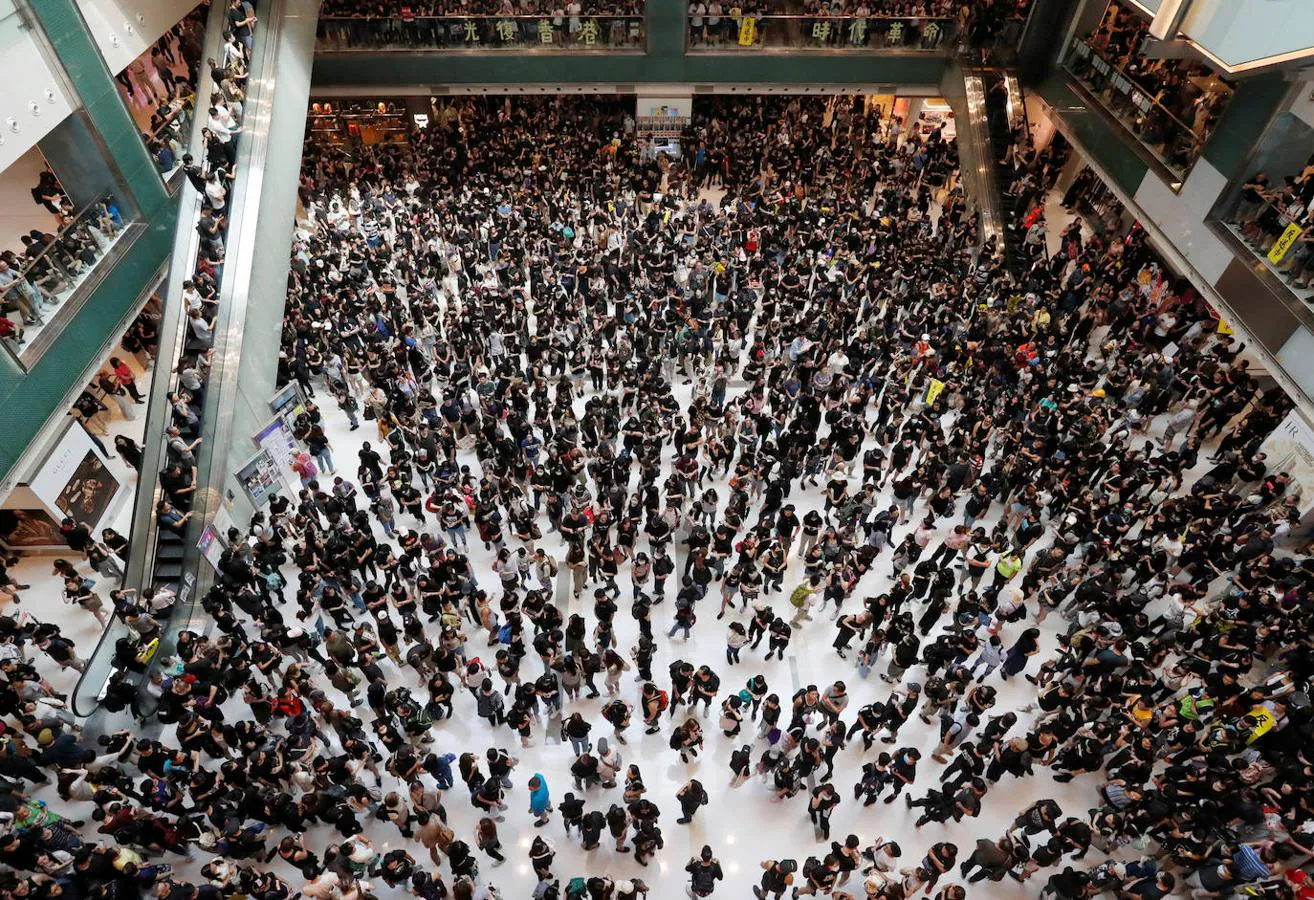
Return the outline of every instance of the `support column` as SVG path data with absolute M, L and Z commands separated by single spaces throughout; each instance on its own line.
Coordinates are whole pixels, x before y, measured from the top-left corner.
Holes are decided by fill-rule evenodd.
M 1056 65 L 1072 36 L 1086 34 L 1098 26 L 1108 5 L 1106 0 L 1085 0 L 1074 12 L 1072 0 L 1035 0 L 1018 48 L 1018 76 L 1028 83 L 1039 80 L 1049 73 Z
M 248 293 L 237 380 L 228 468 L 239 466 L 256 450 L 251 437 L 274 416 L 268 404 L 275 390 L 301 162 L 313 60 L 318 0 L 284 0 L 282 24 L 277 33 L 277 69 L 269 121 L 268 153 L 263 160 L 257 220 L 251 227 L 260 234 L 252 249 L 249 281 L 236 289 Z
M 663 81 L 678 82 L 684 80 L 684 58 L 687 27 L 687 0 L 647 0 L 645 11 L 647 35 L 647 54 L 644 61 L 645 81 Z

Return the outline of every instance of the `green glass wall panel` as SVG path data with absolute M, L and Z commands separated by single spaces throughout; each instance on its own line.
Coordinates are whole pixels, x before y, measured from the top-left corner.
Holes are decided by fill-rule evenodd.
M 76 315 L 60 333 L 53 344 L 25 375 L 6 357 L 0 372 L 0 481 L 9 476 L 10 470 L 52 414 L 58 411 L 69 393 L 79 386 L 83 370 L 134 309 L 135 303 L 170 256 L 178 207 L 174 203 L 161 210 L 99 284 Z
M 110 267 L 75 314 L 64 326 L 54 342 L 27 372 L 7 356 L 0 361 L 0 480 L 7 476 L 26 448 L 52 415 L 58 414 L 69 393 L 78 387 L 84 370 L 133 310 L 136 302 L 171 254 L 178 203 L 166 192 L 108 70 L 73 0 L 37 0 L 30 7 L 76 92 L 100 145 L 87 151 L 104 155 L 137 210 L 125 209 L 125 218 L 141 230 L 118 260 L 103 263 Z
M 1058 118 L 1068 127 L 1083 153 L 1091 157 L 1108 173 L 1127 196 L 1134 196 L 1150 167 L 1133 146 L 1136 138 L 1092 108 L 1067 82 L 1066 76 L 1060 71 L 1038 84 L 1027 87 L 1040 95 L 1049 105 L 1057 110 Z
M 37 0 L 31 8 L 56 54 L 120 176 L 131 193 L 143 218 L 148 220 L 169 204 L 170 199 L 140 138 L 136 124 L 124 104 L 113 80 L 73 0 Z

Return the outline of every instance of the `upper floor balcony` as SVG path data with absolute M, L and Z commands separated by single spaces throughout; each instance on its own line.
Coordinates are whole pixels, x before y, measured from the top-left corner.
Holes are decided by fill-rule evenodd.
M 646 48 L 646 20 L 643 14 L 580 13 L 576 14 L 541 15 L 483 14 L 441 16 L 405 14 L 383 17 L 359 14 L 320 15 L 316 50 L 329 52 L 359 50 L 445 51 L 472 53 L 497 51 L 585 53 L 622 51 L 641 52 Z
M 1064 68 L 1091 99 L 1133 135 L 1165 180 L 1179 190 L 1232 101 L 1235 87 L 1207 65 L 1195 60 L 1147 56 L 1149 37 L 1147 21 L 1115 1 L 1109 3 L 1097 27 L 1073 37 L 1062 56 Z
M 1025 0 L 1008 0 L 987 5 L 961 7 L 944 0 L 930 0 L 911 6 L 886 0 L 856 0 L 848 4 L 768 0 L 721 5 L 720 0 L 574 0 L 563 4 L 526 0 L 469 0 L 458 5 L 441 0 L 368 4 L 358 0 L 326 0 L 320 12 L 316 48 L 323 55 L 346 51 L 434 51 L 454 53 L 554 53 L 641 52 L 655 55 L 763 52 L 948 55 L 958 49 L 1016 45 L 1030 7 Z
M 750 0 L 730 6 L 704 0 L 578 0 L 550 5 L 537 0 L 467 0 L 458 6 L 444 1 L 365 3 L 360 0 L 326 0 L 318 21 L 314 83 L 319 96 L 370 96 L 379 89 L 429 94 L 466 88 L 635 85 L 686 86 L 697 91 L 714 84 L 736 90 L 765 85 L 846 87 L 876 93 L 902 86 L 938 87 L 956 55 L 1013 52 L 1031 6 L 1024 0 L 1004 0 L 987 5 L 955 5 L 945 0 L 926 0 L 914 6 L 890 0 L 853 0 L 846 6 L 830 3 L 824 11 L 815 0 Z
M 755 16 L 711 15 L 703 2 L 691 3 L 688 19 L 688 51 L 696 53 L 717 52 L 785 51 L 878 53 L 883 52 L 947 53 L 955 46 L 959 22 L 954 17 L 862 15 L 810 15 L 774 14 Z

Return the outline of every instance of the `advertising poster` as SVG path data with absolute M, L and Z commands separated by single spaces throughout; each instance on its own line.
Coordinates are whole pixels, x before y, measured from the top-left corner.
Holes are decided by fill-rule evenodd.
M 213 525 L 207 525 L 198 541 L 197 546 L 205 560 L 217 571 L 220 560 L 225 548 L 223 540 Z
M 58 522 L 43 509 L 2 509 L 0 513 L 0 543 L 11 549 L 49 547 L 65 547 L 66 543 Z
M 1285 472 L 1289 474 L 1294 484 L 1299 485 L 1301 493 L 1300 508 L 1302 516 L 1308 514 L 1314 506 L 1314 431 L 1306 424 L 1297 411 L 1292 410 L 1283 421 L 1262 444 L 1260 449 L 1266 456 L 1266 464 L 1270 473 Z
M 76 424 L 68 429 L 28 487 L 46 506 L 58 521 L 67 516 L 86 523 L 94 532 L 108 512 L 121 487 L 120 482 L 110 470 L 107 462 L 92 442 L 81 425 Z
M 636 99 L 637 117 L 642 120 L 675 120 L 686 124 L 692 117 L 692 97 L 640 97 Z
M 284 489 L 285 486 L 279 463 L 272 455 L 268 449 L 264 449 L 234 473 L 256 508 L 260 508 L 267 504 L 273 495 Z

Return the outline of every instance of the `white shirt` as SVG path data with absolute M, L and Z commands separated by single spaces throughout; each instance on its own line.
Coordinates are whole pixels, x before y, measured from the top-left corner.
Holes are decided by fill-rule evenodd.
M 225 143 L 231 140 L 234 132 L 219 116 L 213 116 L 208 119 L 206 127 L 211 131 L 223 139 Z

